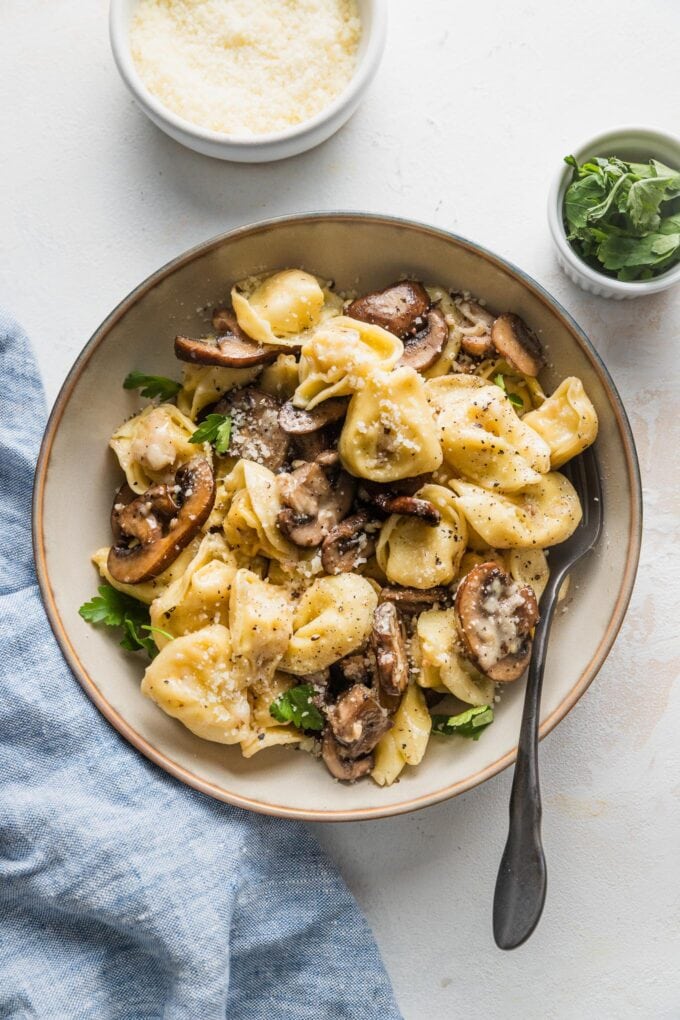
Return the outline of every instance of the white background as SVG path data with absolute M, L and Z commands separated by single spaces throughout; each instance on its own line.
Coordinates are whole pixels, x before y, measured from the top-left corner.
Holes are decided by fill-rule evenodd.
M 549 181 L 562 156 L 592 134 L 627 123 L 678 130 L 680 7 L 676 0 L 571 0 L 567 3 L 496 0 L 390 0 L 391 24 L 385 59 L 371 93 L 350 124 L 322 148 L 287 162 L 259 167 L 222 164 L 184 150 L 156 130 L 133 105 L 117 76 L 108 48 L 105 0 L 0 0 L 0 303 L 22 320 L 37 348 L 49 398 L 53 399 L 75 355 L 104 316 L 135 284 L 182 250 L 235 225 L 277 214 L 332 208 L 363 209 L 422 219 L 466 235 L 518 263 L 558 297 L 592 337 L 622 393 L 635 429 L 647 498 L 645 534 L 637 591 L 615 650 L 589 693 L 541 747 L 549 889 L 543 921 L 529 944 L 507 956 L 494 948 L 490 924 L 492 892 L 505 835 L 509 772 L 447 804 L 401 819 L 317 829 L 370 918 L 406 1020 L 433 1018 L 680 1018 L 680 770 L 678 724 L 678 584 L 671 565 L 679 504 L 671 467 L 678 462 L 678 335 L 680 291 L 618 304 L 584 295 L 567 281 L 556 265 L 546 227 L 545 204 Z

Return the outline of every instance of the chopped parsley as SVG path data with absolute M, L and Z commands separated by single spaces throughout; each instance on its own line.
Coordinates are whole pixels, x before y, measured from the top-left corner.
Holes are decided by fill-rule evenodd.
M 154 658 L 158 651 L 152 635 L 155 631 L 172 640 L 172 635 L 150 625 L 149 610 L 146 605 L 106 584 L 98 587 L 99 594 L 83 604 L 79 610 L 79 615 L 90 624 L 122 629 L 123 635 L 120 646 L 129 651 L 145 650 L 150 658 Z
M 494 383 L 502 389 L 511 403 L 517 408 L 524 409 L 524 400 L 517 394 L 509 392 L 506 385 L 505 378 L 502 373 L 498 373 L 494 378 Z
M 301 684 L 290 689 L 278 697 L 270 706 L 270 713 L 278 722 L 285 723 L 292 722 L 296 727 L 307 730 L 321 731 L 324 726 L 324 717 L 313 703 L 314 689 L 311 684 Z
M 432 732 L 442 735 L 457 735 L 478 740 L 483 730 L 493 722 L 494 718 L 493 709 L 488 705 L 473 707 L 457 715 L 451 716 L 436 714 L 432 714 Z
M 123 386 L 126 390 L 139 389 L 141 396 L 151 399 L 159 396 L 163 402 L 169 400 L 176 396 L 182 388 L 182 384 L 166 377 L 150 375 L 137 371 L 133 371 L 124 379 Z
M 229 448 L 231 437 L 231 416 L 212 413 L 207 415 L 205 419 L 192 435 L 189 442 L 195 444 L 211 442 L 218 454 L 225 454 Z

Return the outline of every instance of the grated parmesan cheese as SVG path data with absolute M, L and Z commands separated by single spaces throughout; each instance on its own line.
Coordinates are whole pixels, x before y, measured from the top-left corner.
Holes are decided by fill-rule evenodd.
M 339 95 L 353 75 L 361 29 L 356 0 L 145 0 L 140 0 L 131 26 L 131 51 L 136 68 L 148 90 L 174 113 L 198 126 L 229 135 L 249 136 L 285 130 L 316 115 Z

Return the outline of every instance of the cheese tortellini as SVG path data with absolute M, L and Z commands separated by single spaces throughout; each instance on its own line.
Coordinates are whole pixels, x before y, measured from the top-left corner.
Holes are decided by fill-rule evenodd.
M 390 372 L 403 355 L 403 345 L 399 338 L 378 326 L 340 315 L 315 331 L 302 347 L 299 370 L 300 382 L 293 396 L 293 405 L 310 410 L 323 401 L 335 397 L 348 396 L 362 389 L 377 371 Z
M 389 373 L 377 372 L 368 378 L 364 386 L 351 400 L 339 444 L 339 452 L 344 465 L 353 475 L 381 482 L 390 482 L 433 471 L 442 464 L 442 451 L 421 377 L 413 368 L 403 367 Z
M 244 678 L 233 666 L 231 637 L 228 629 L 219 623 L 180 637 L 167 644 L 146 670 L 141 687 L 143 693 L 154 701 L 169 715 L 177 719 L 199 737 L 225 744 L 233 744 L 248 737 L 251 711 Z
M 215 509 L 208 523 L 214 526 L 222 512 L 224 533 L 229 545 L 244 561 L 260 554 L 270 559 L 294 561 L 298 556 L 298 549 L 283 536 L 277 525 L 277 516 L 282 507 L 275 475 L 267 468 L 252 461 L 240 460 L 224 481 L 216 499 Z
M 261 367 L 231 368 L 185 364 L 183 368 L 183 387 L 177 397 L 177 407 L 191 419 L 195 419 L 206 408 L 220 400 L 227 392 L 244 386 L 256 379 Z
M 275 671 L 287 649 L 293 631 L 293 604 L 285 588 L 269 584 L 247 569 L 239 569 L 235 575 L 229 613 L 229 626 L 234 647 L 234 658 L 238 668 L 248 677 L 256 677 L 261 680 L 273 677 Z
M 326 299 L 324 291 L 316 278 L 310 274 L 301 270 L 294 269 L 282 271 L 262 280 L 255 278 L 235 285 L 231 292 L 232 304 L 240 327 L 248 336 L 257 341 L 280 346 L 299 346 L 299 334 L 308 330 L 319 322 Z M 339 302 L 331 300 L 331 307 L 336 312 Z
M 491 703 L 494 695 L 494 683 L 480 673 L 466 660 L 461 656 L 456 639 L 455 613 L 453 609 L 438 610 L 433 608 L 422 613 L 417 620 L 417 636 L 419 645 L 420 661 L 419 682 L 421 686 L 451 693 L 460 700 L 472 705 L 482 705 Z
M 113 434 L 110 443 L 126 476 L 127 483 L 134 492 L 141 494 L 154 484 L 171 481 L 179 467 L 194 457 L 203 448 L 189 442 L 195 430 L 195 424 L 173 404 L 161 404 L 160 406 L 150 405 L 139 414 L 121 425 Z
M 449 483 L 457 495 L 457 504 L 468 521 L 489 545 L 498 548 L 546 548 L 566 540 L 574 532 L 582 517 L 582 511 L 576 491 L 567 478 L 556 471 L 543 476 L 539 483 L 527 487 L 519 493 L 507 494 L 491 491 L 459 479 L 454 479 Z
M 383 524 L 376 550 L 377 561 L 389 582 L 419 589 L 426 589 L 451 583 L 456 575 L 460 561 L 466 547 L 467 531 L 465 519 L 458 509 L 455 497 L 449 489 L 432 483 L 422 487 L 417 494 L 418 498 L 429 501 L 441 514 L 441 523 L 435 527 L 414 516 L 393 515 Z
M 299 601 L 294 614 L 292 637 L 281 663 L 281 669 L 294 674 L 305 675 L 324 669 L 361 646 L 371 634 L 373 614 L 379 600 L 370 581 L 355 573 L 345 573 L 316 579 L 306 590 Z
M 523 422 L 541 436 L 550 449 L 550 462 L 553 469 L 559 468 L 594 442 L 598 429 L 598 420 L 594 407 L 586 394 L 581 380 L 575 377 L 569 377 L 564 380 L 553 394 L 546 398 L 539 408 L 530 412 L 524 417 Z

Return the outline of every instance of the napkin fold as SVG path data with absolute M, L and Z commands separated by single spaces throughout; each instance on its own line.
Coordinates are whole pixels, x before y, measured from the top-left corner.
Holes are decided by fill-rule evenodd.
M 400 1016 L 373 937 L 352 896 L 305 826 L 233 809 L 181 785 L 129 747 L 97 712 L 65 665 L 44 614 L 34 573 L 30 534 L 30 508 L 34 466 L 45 421 L 44 396 L 28 341 L 18 326 L 0 313 L 0 662 L 0 1017 L 93 1018 L 104 1020 L 293 1018 L 297 1020 L 391 1020 Z

